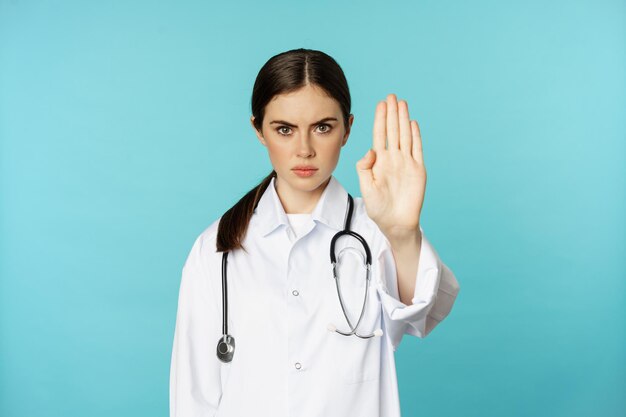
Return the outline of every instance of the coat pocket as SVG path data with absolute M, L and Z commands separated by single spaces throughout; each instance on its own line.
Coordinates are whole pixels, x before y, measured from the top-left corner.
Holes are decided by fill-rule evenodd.
M 363 339 L 356 336 L 344 336 L 335 332 L 330 335 L 333 339 L 333 345 L 334 363 L 343 383 L 348 384 L 353 384 L 368 381 L 380 379 L 381 353 L 381 342 L 382 338 L 378 337 Z

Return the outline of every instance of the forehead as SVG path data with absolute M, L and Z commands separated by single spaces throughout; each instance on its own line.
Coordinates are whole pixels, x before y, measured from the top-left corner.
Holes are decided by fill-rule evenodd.
M 289 93 L 276 95 L 267 105 L 265 111 L 266 119 L 277 118 L 292 122 L 306 122 L 318 120 L 324 117 L 336 116 L 339 119 L 341 112 L 340 106 L 336 100 L 325 93 L 322 89 L 310 85 Z

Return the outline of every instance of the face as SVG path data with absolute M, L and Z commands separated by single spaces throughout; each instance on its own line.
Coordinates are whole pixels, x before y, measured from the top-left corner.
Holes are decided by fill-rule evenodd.
M 339 103 L 333 98 L 328 96 L 318 87 L 308 85 L 294 92 L 275 96 L 266 106 L 261 132 L 254 129 L 259 141 L 267 148 L 272 165 L 277 174 L 277 188 L 284 192 L 299 194 L 305 191 L 320 195 L 337 165 L 341 149 L 347 142 L 354 115 L 349 116 L 349 125 L 345 127 Z M 297 171 L 297 167 L 311 167 L 310 171 Z M 250 123 L 254 122 L 253 116 Z

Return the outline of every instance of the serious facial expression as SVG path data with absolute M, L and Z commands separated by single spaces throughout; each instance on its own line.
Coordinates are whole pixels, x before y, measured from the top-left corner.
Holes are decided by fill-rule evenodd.
M 276 180 L 280 186 L 300 191 L 316 191 L 320 186 L 325 185 L 336 167 L 341 149 L 347 142 L 354 115 L 349 116 L 349 126 L 344 125 L 342 113 L 338 102 L 316 86 L 308 85 L 291 93 L 277 95 L 267 104 L 261 132 L 255 130 L 258 138 L 267 148 L 272 165 L 277 174 Z M 251 122 L 255 121 L 253 116 Z

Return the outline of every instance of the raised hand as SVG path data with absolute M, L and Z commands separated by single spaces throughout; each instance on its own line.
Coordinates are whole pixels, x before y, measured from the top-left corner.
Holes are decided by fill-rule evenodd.
M 377 103 L 373 132 L 373 147 L 356 165 L 362 195 L 368 215 L 389 239 L 400 238 L 413 235 L 419 230 L 420 216 L 424 198 L 426 182 L 426 172 L 423 159 L 420 131 L 417 121 L 409 119 L 408 105 L 405 100 L 397 101 L 395 94 L 389 94 L 386 100 Z

